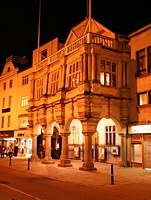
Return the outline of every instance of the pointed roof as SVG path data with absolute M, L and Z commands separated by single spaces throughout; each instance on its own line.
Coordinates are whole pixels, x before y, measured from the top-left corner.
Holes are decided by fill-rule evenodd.
M 88 18 L 84 18 L 86 19 L 71 29 L 69 34 L 65 43 L 65 46 L 71 43 L 85 35 L 89 32 L 97 34 L 108 37 L 115 39 L 115 33 L 110 30 L 101 24 L 91 17 L 86 17 Z

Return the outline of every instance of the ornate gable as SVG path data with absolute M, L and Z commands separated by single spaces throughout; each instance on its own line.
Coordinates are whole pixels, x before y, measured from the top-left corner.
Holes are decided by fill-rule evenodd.
M 114 33 L 110 30 L 101 24 L 91 17 L 92 18 L 87 18 L 79 24 L 76 26 L 72 28 L 66 41 L 65 46 L 69 45 L 70 44 L 79 38 L 80 38 L 89 32 L 96 33 L 94 34 L 99 34 L 107 37 L 114 38 L 115 38 L 115 33 Z
M 11 60 L 7 62 L 5 63 L 7 64 L 5 64 L 1 75 L 3 75 L 15 70 L 15 67 L 12 61 Z

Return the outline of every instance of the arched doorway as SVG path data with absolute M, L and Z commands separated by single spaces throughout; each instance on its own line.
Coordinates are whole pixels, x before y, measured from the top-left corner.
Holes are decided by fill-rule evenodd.
M 51 138 L 51 155 L 53 159 L 59 159 L 61 154 L 62 144 L 62 138 L 59 134 L 59 131 L 58 130 L 54 125 L 53 130 L 53 134 Z
M 44 132 L 42 128 L 41 127 L 40 135 L 37 136 L 37 154 L 39 158 L 44 158 L 45 154 L 44 149 L 45 144 L 45 140 L 43 132 Z

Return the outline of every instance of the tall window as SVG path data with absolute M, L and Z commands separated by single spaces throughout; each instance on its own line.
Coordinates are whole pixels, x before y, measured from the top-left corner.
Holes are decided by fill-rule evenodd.
M 9 98 L 8 107 L 11 108 L 12 100 L 12 96 L 9 96 Z
M 151 103 L 151 91 L 149 91 L 148 94 L 148 99 L 150 105 Z
M 13 84 L 13 80 L 10 80 L 9 83 L 9 87 L 12 88 Z
M 29 78 L 27 74 L 26 76 L 23 76 L 22 79 L 22 85 L 27 85 L 28 83 Z
M 80 81 L 80 69 L 79 62 L 77 62 L 69 66 L 69 74 L 68 81 L 68 85 L 71 89 L 71 87 L 76 87 Z
M 6 90 L 6 83 L 7 82 L 3 83 L 3 90 Z
M 147 92 L 143 93 L 138 94 L 138 104 L 139 106 L 144 105 L 146 105 L 148 103 L 147 98 Z
M 50 94 L 54 94 L 58 91 L 59 77 L 59 71 L 55 71 L 57 72 L 52 73 L 50 79 Z
M 4 117 L 2 117 L 1 120 L 1 128 L 4 128 Z
M 5 108 L 5 98 L 3 98 L 2 101 L 2 108 Z
M 19 120 L 19 128 L 26 128 L 28 125 L 28 117 L 26 116 L 20 116 L 18 120 Z
M 43 92 L 43 78 L 39 78 L 41 79 L 36 80 L 36 97 L 38 100 L 41 96 L 42 98 Z
M 10 122 L 11 118 L 12 117 L 8 116 L 7 126 L 9 129 L 10 126 Z
M 116 75 L 117 71 L 116 73 L 117 69 L 116 69 L 117 67 L 115 62 L 108 61 L 102 60 L 101 61 L 101 65 L 100 80 L 101 84 L 107 86 L 116 87 Z
M 151 73 L 151 47 L 148 47 L 147 49 L 147 53 L 148 55 L 147 54 L 148 58 L 148 73 Z
M 116 127 L 114 126 L 107 126 L 105 127 L 106 141 L 106 145 L 116 145 Z
M 141 50 L 136 52 L 137 60 L 137 66 L 138 74 L 141 75 L 145 73 L 147 73 L 145 62 L 145 49 Z
M 21 99 L 21 106 L 23 107 L 28 105 L 28 96 L 23 96 Z
M 45 59 L 46 57 L 47 59 L 47 49 L 46 49 L 42 51 L 41 54 L 41 60 Z

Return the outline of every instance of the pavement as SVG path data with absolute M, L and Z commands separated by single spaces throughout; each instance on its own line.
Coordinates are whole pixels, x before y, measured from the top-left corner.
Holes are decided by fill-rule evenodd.
M 130 168 L 132 167 L 121 167 L 117 165 L 113 165 L 113 169 L 110 164 L 95 162 L 94 166 L 98 169 L 93 171 L 87 171 L 79 170 L 83 163 L 81 160 L 71 160 L 72 167 L 58 167 L 59 160 L 52 160 L 55 162 L 52 164 L 42 164 L 42 160 L 29 162 L 29 159 L 24 157 L 15 157 L 13 156 L 11 160 L 7 157 L 0 159 L 0 166 L 8 167 L 14 170 L 19 170 L 24 171 L 52 179 L 68 182 L 80 185 L 82 186 L 102 188 L 102 189 L 116 191 L 120 191 L 122 198 L 118 198 L 121 200 L 125 199 L 129 199 L 128 196 L 132 196 L 131 200 L 132 199 L 143 200 L 151 200 L 151 170 L 148 170 L 136 167 Z M 127 197 L 124 198 L 125 194 Z M 111 173 L 112 170 L 112 175 Z

